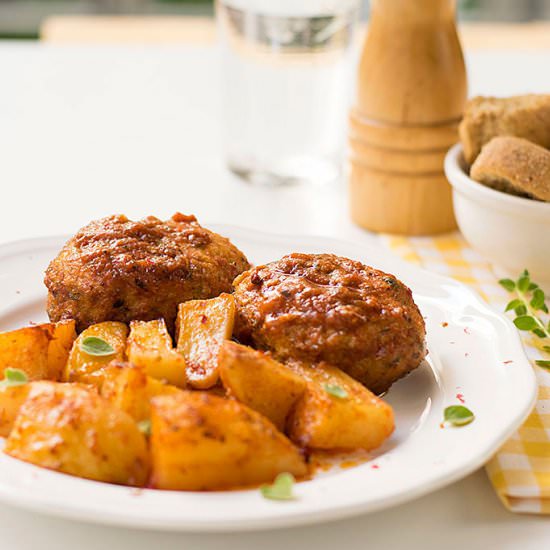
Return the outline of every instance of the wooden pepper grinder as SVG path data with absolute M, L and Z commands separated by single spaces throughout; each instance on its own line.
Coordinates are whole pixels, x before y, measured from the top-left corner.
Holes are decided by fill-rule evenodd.
M 370 230 L 411 235 L 442 233 L 455 228 L 450 186 L 443 173 L 444 156 L 449 147 L 458 140 L 457 128 L 466 102 L 467 86 L 464 62 L 455 22 L 455 0 L 372 0 L 369 28 L 359 67 L 357 102 L 350 114 L 350 180 L 351 212 L 354 222 Z

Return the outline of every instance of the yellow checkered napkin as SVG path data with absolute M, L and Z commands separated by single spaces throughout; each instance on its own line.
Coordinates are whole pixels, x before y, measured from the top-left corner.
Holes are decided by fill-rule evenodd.
M 539 340 L 528 333 L 521 333 L 527 354 L 533 363 L 539 385 L 538 400 L 534 410 L 520 429 L 507 441 L 486 466 L 487 473 L 500 498 L 506 507 L 514 512 L 550 514 L 550 373 L 534 364 L 534 360 L 545 358 Z M 419 264 L 423 267 L 454 278 L 472 287 L 488 302 L 499 311 L 503 311 L 510 298 L 508 293 L 498 285 L 498 278 L 490 264 L 470 248 L 458 233 L 444 236 L 411 238 L 388 236 L 380 236 L 381 241 L 404 259 Z

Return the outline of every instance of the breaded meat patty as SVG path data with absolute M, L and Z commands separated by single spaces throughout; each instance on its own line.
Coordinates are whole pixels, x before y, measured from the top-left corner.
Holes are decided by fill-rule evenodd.
M 151 216 L 135 223 L 121 214 L 91 222 L 67 242 L 59 254 L 50 264 L 46 271 L 45 282 L 49 292 L 47 308 L 50 319 L 55 322 L 64 319 L 75 319 L 79 332 L 92 324 L 108 320 L 124 322 L 164 318 L 170 330 L 173 329 L 178 304 L 187 300 L 213 298 L 224 292 L 231 292 L 233 279 L 250 266 L 245 256 L 227 239 L 200 226 L 195 217 L 177 213 L 169 220 L 163 221 Z
M 235 335 L 239 340 L 269 351 L 280 360 L 298 360 L 313 363 L 324 361 L 340 368 L 376 393 L 383 393 L 397 380 L 419 366 L 425 355 L 425 327 L 423 318 L 412 297 L 411 291 L 395 277 L 349 259 L 328 254 L 311 255 L 294 253 L 263 266 L 256 267 L 240 275 L 234 282 L 237 311 Z

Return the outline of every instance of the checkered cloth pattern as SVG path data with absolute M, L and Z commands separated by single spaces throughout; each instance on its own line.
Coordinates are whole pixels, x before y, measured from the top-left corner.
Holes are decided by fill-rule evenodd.
M 509 510 L 521 513 L 550 514 L 550 372 L 535 365 L 535 359 L 550 359 L 543 349 L 539 338 L 530 334 L 521 332 L 526 352 L 535 369 L 539 387 L 538 400 L 534 410 L 520 429 L 507 441 L 486 466 L 487 473 L 500 499 Z M 436 237 L 401 237 L 381 235 L 380 239 L 392 250 L 406 260 L 419 264 L 424 268 L 452 277 L 472 287 L 496 310 L 502 312 L 511 296 L 498 284 L 499 275 L 490 264 L 468 246 L 459 233 Z

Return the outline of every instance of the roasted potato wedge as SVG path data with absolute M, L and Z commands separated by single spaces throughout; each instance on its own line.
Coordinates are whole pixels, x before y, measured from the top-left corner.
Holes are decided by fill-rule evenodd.
M 52 323 L 27 327 L 8 332 L 0 333 L 0 378 L 2 378 L 6 367 L 16 368 L 24 371 L 30 380 L 55 379 L 56 371 L 60 357 L 57 346 L 53 344 L 56 337 L 56 325 Z M 63 332 L 61 326 L 58 332 Z
M 7 437 L 10 433 L 21 406 L 27 398 L 31 384 L 22 384 L 24 385 L 0 387 L 0 437 Z
M 207 300 L 194 300 L 185 302 L 179 305 L 178 314 L 176 322 L 177 342 L 177 349 L 185 358 L 188 382 L 191 386 L 198 389 L 207 389 L 213 387 L 219 379 L 218 362 L 218 354 L 223 341 L 230 338 L 232 334 L 235 314 L 235 306 L 233 296 L 225 293 L 215 298 Z
M 89 479 L 133 486 L 143 486 L 147 482 L 149 462 L 146 439 L 130 416 L 115 407 L 96 393 L 78 384 L 62 384 L 50 382 L 34 383 L 28 396 L 20 409 L 4 449 L 8 455 L 42 467 Z
M 289 438 L 300 446 L 317 449 L 359 449 L 371 450 L 379 446 L 393 432 L 394 426 L 393 410 L 390 406 L 359 383 L 335 367 L 323 364 L 312 366 L 300 363 L 289 363 L 290 367 L 308 383 L 305 392 L 299 400 L 291 413 L 287 427 Z
M 152 465 L 152 484 L 154 488 L 178 490 L 213 490 L 246 486 L 272 481 L 280 472 L 289 472 L 296 476 L 304 476 L 307 470 L 305 462 L 299 450 L 266 419 L 254 411 L 236 401 L 223 399 L 203 392 L 186 392 L 177 395 L 157 397 L 152 400 L 152 428 L 150 441 Z
M 271 420 L 280 431 L 284 431 L 286 420 L 292 407 L 305 390 L 306 386 L 305 380 L 284 365 L 278 362 L 266 354 L 243 345 L 227 340 L 222 345 L 219 356 L 219 368 L 221 380 L 230 395 Z
M 64 373 L 71 349 L 76 338 L 75 320 L 67 320 L 56 323 L 53 332 L 53 337 L 50 341 L 48 349 L 48 380 L 60 381 L 63 379 Z
M 64 380 L 71 382 L 76 382 L 97 384 L 97 378 L 102 376 L 100 369 L 114 360 L 124 360 L 128 332 L 128 328 L 125 324 L 118 322 L 102 322 L 89 327 L 80 334 L 73 344 L 69 357 L 65 371 Z M 90 355 L 81 349 L 81 344 L 87 337 L 97 337 L 111 345 L 114 350 L 112 354 L 106 355 Z
M 152 397 L 163 395 L 172 395 L 180 391 L 177 387 L 169 385 L 149 376 L 141 369 L 126 363 L 113 362 L 103 369 L 103 373 L 100 394 L 118 408 L 126 412 L 137 421 L 146 420 L 150 418 L 151 407 L 150 402 Z
M 184 357 L 173 348 L 171 338 L 163 319 L 149 321 L 133 321 L 130 325 L 130 333 L 128 337 L 126 354 L 129 362 L 143 369 L 147 375 L 160 380 L 164 380 L 171 384 L 182 388 L 186 387 L 187 380 Z

